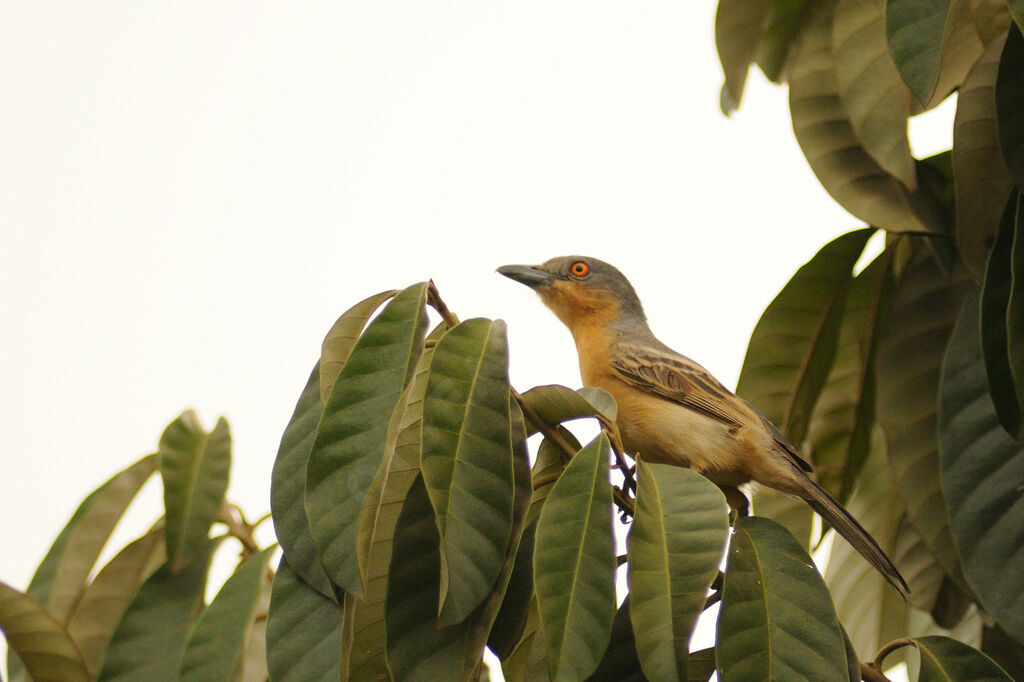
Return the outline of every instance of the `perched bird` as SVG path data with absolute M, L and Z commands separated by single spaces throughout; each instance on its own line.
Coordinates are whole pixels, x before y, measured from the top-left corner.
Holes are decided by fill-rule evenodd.
M 498 268 L 498 272 L 535 290 L 543 301 L 569 329 L 575 341 L 583 384 L 607 390 L 618 403 L 617 423 L 625 450 L 648 461 L 691 467 L 722 488 L 732 507 L 744 510 L 748 501 L 738 487 L 752 481 L 803 500 L 841 535 L 905 597 L 909 591 L 905 581 L 877 543 L 841 505 L 810 478 L 812 468 L 778 430 L 751 405 L 727 389 L 703 367 L 659 341 L 650 330 L 638 296 L 627 278 L 610 264 L 591 257 L 569 256 L 554 258 L 538 266 L 508 265 Z

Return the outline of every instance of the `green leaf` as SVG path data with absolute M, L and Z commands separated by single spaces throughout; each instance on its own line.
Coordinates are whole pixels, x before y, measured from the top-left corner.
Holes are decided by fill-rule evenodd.
M 553 487 L 540 513 L 536 535 L 534 559 L 534 580 L 551 678 L 561 680 L 584 679 L 595 670 L 608 643 L 615 613 L 614 574 L 616 563 L 612 529 L 611 490 L 608 478 L 610 443 L 603 433 L 574 456 Z
M 983 47 L 974 25 L 968 0 L 885 0 L 885 24 L 890 53 L 903 79 L 920 103 L 927 109 L 941 101 L 961 83 L 972 65 L 981 54 Z
M 521 395 L 521 400 L 545 423 L 536 425 L 532 420 L 527 424 L 530 435 L 537 432 L 545 425 L 554 426 L 564 422 L 587 417 L 599 417 L 611 422 L 616 421 L 617 409 L 614 399 L 607 392 L 595 387 L 586 387 L 576 391 L 560 385 L 545 385 L 532 388 Z
M 1024 234 L 1024 195 L 1014 191 L 1005 207 L 987 265 L 984 283 L 981 295 L 980 322 L 982 351 L 987 374 L 988 386 L 997 415 L 1007 433 L 1018 439 L 1024 437 L 1024 363 L 1019 372 L 1015 372 L 1010 354 L 1010 326 L 1022 312 L 1020 307 L 1024 300 L 1020 276 L 1015 280 L 1015 249 L 1024 254 L 1024 239 L 1014 238 L 1017 233 Z M 1011 306 L 1015 288 L 1018 290 L 1016 300 L 1018 308 L 1014 310 Z M 1019 259 L 1023 265 L 1017 269 L 1024 274 L 1024 259 Z M 1018 374 L 1023 378 L 1020 382 L 1015 378 Z
M 636 638 L 636 647 L 646 675 L 649 679 L 686 681 L 689 643 L 697 617 L 703 610 L 709 588 L 717 575 L 729 533 L 728 506 L 721 490 L 703 476 L 689 469 L 661 464 L 648 464 L 640 460 L 637 466 L 638 485 L 635 516 L 627 541 L 629 564 L 628 578 L 632 602 L 631 616 Z
M 967 579 L 984 608 L 1012 637 L 1024 642 L 1024 599 L 1019 588 L 1024 557 L 1024 499 L 1019 492 L 1024 477 L 1024 444 L 1011 438 L 1001 427 L 988 391 L 979 338 L 979 291 L 975 288 L 967 297 L 944 359 L 940 398 L 939 443 L 943 493 L 948 507 L 953 538 Z
M 1008 5 L 1020 4 L 1019 0 L 1012 0 L 1008 3 L 1004 0 L 968 0 L 972 10 L 973 23 L 979 37 L 984 45 L 988 46 L 994 41 L 1002 42 L 1012 21 Z
M 342 608 L 301 579 L 282 556 L 273 583 L 267 625 L 267 662 L 272 682 L 303 682 L 316 679 L 340 679 L 341 673 L 339 666 Z
M 227 421 L 223 417 L 219 418 L 212 432 L 205 432 L 194 411 L 188 410 L 166 427 L 159 441 L 158 450 L 164 490 L 167 554 L 171 572 L 178 572 L 201 555 L 206 544 L 210 527 L 217 518 L 228 486 L 231 458 L 231 438 Z
M 502 659 L 502 672 L 507 682 L 550 682 L 546 654 L 540 632 L 540 618 L 535 596 L 531 601 L 527 614 L 527 618 L 522 636 L 511 655 Z M 626 625 L 629 626 L 627 612 Z
M 1009 0 L 1007 4 L 1009 12 L 1017 26 L 1020 30 L 1024 31 L 1024 1 L 1020 0 Z
M 919 682 L 942 682 L 962 680 L 969 680 L 973 682 L 994 682 L 1011 681 L 1010 677 L 993 661 L 987 656 L 969 646 L 951 638 L 940 636 L 929 636 L 911 639 L 920 652 L 921 668 Z
M 396 408 L 401 404 L 422 348 L 427 319 L 425 308 L 427 284 L 422 283 L 410 287 L 397 294 L 367 328 L 354 347 L 334 386 L 329 403 L 325 407 L 307 464 L 306 477 L 306 509 L 312 535 L 322 562 L 332 580 L 355 597 L 363 596 L 365 576 L 360 575 L 356 545 L 358 521 L 368 490 L 388 450 L 389 425 Z
M 96 560 L 124 512 L 135 496 L 157 467 L 157 455 L 148 455 L 112 477 L 88 496 L 81 504 L 53 544 L 34 575 L 26 593 L 41 603 L 61 622 L 66 623 L 86 588 L 88 579 Z
M 244 645 L 243 654 L 235 673 L 235 678 L 243 682 L 267 682 L 269 675 L 267 659 L 267 623 L 270 599 L 274 574 L 273 570 L 265 570 L 261 582 L 256 606 L 252 616 L 252 621 L 247 640 Z
M 61 623 L 33 598 L 0 581 L 0 627 L 6 638 L 12 655 L 17 655 L 28 674 L 37 682 L 86 682 L 91 679 L 81 654 Z
M 827 589 L 808 555 L 785 529 L 770 520 L 756 517 L 742 517 L 738 520 L 729 553 L 717 632 L 717 666 L 720 680 L 780 679 L 837 680 L 847 679 L 847 658 L 844 638 Z
M 129 544 L 103 567 L 86 589 L 68 623 L 68 632 L 80 649 L 91 679 L 98 674 L 104 651 L 124 613 L 143 583 L 166 561 L 166 550 L 163 528 L 159 527 Z
M 994 623 L 992 627 L 984 626 L 981 643 L 981 650 L 992 659 L 1009 674 L 1011 678 L 1017 680 L 1024 679 L 1024 645 L 1016 641 L 1008 635 Z
M 98 679 L 102 682 L 113 680 L 159 682 L 176 680 L 191 628 L 202 607 L 209 563 L 213 553 L 221 538 L 208 540 L 196 557 L 180 571 L 174 572 L 169 562 L 151 575 L 142 586 L 125 612 L 110 641 Z
M 911 114 L 912 94 L 903 81 L 890 56 L 885 32 L 884 3 L 879 1 L 839 0 L 836 6 L 832 30 L 832 38 L 838 90 L 849 116 L 851 126 L 864 149 L 881 168 L 912 190 L 917 186 L 916 170 L 907 135 L 907 120 Z
M 398 290 L 388 290 L 369 297 L 351 307 L 340 316 L 328 332 L 322 344 L 320 362 L 319 393 L 320 401 L 323 405 L 328 402 L 335 382 L 365 326 L 368 320 L 379 307 L 397 294 Z
M 996 234 L 1002 212 L 1013 185 L 1000 151 L 996 117 L 995 91 L 998 66 L 1005 40 L 1001 37 L 992 41 L 967 76 L 958 93 L 957 108 L 954 122 L 952 151 L 954 176 L 957 243 L 962 261 L 977 281 L 981 281 L 984 276 L 986 260 Z
M 904 635 L 907 606 L 901 597 L 877 570 L 860 558 L 856 550 L 848 543 L 836 538 L 832 545 L 825 577 L 839 619 L 843 624 L 855 650 L 871 656 L 884 644 Z M 847 506 L 848 510 L 890 555 L 900 519 L 905 513 L 890 480 L 883 436 L 876 425 L 870 444 L 870 455 Z M 918 586 L 911 582 L 912 593 L 916 595 Z M 897 561 L 900 571 L 906 571 L 906 567 Z M 914 577 L 903 573 L 910 581 Z
M 1024 188 L 1024 118 L 1019 103 L 1024 100 L 1024 39 L 1018 26 L 1013 25 L 1006 40 L 999 64 L 995 89 L 996 111 L 1000 146 L 1006 166 L 1017 187 Z
M 762 35 L 758 47 L 756 59 L 758 65 L 770 80 L 780 82 L 785 79 L 790 60 L 790 56 L 805 24 L 816 3 L 811 0 L 769 0 L 769 5 L 763 23 Z
M 968 590 L 953 544 L 940 481 L 937 436 L 938 392 L 942 358 L 969 278 L 961 267 L 949 275 L 944 274 L 923 244 L 917 241 L 913 255 L 903 274 L 881 332 L 876 366 L 877 417 L 886 434 L 892 478 L 906 509 L 909 521 L 919 533 L 927 548 L 949 576 L 964 590 Z M 910 597 L 912 603 L 920 604 L 913 592 Z
M 178 680 L 202 682 L 231 681 L 235 672 L 242 670 L 246 645 L 260 599 L 269 560 L 277 547 L 273 546 L 253 555 L 242 562 L 224 584 L 214 599 L 204 611 L 192 631 L 185 649 Z
M 811 454 L 819 483 L 842 503 L 846 503 L 869 453 L 871 433 L 875 418 L 875 386 L 874 367 L 879 328 L 891 297 L 892 285 L 891 264 L 893 252 L 890 248 L 877 258 L 854 279 L 850 287 L 841 325 L 834 363 L 813 412 L 807 434 L 806 448 Z
M 314 367 L 300 396 L 282 437 L 274 464 L 271 482 L 271 509 L 276 536 L 292 568 L 307 583 L 328 598 L 334 599 L 334 590 L 316 552 L 304 503 L 306 465 L 313 443 L 322 410 L 320 391 L 319 363 Z
M 840 94 L 832 42 L 832 3 L 821 3 L 804 31 L 794 57 L 790 85 L 790 106 L 794 132 L 798 142 L 813 171 L 829 194 L 849 212 L 871 225 L 893 232 L 934 232 L 943 230 L 944 218 L 927 193 L 920 190 L 912 192 L 899 180 L 884 170 L 869 154 L 859 140 Z
M 345 598 L 346 617 L 343 621 L 343 641 L 352 645 L 342 650 L 342 670 L 347 672 L 350 680 L 375 680 L 387 675 L 385 636 L 385 603 L 388 586 L 388 572 L 392 554 L 394 534 L 398 517 L 410 486 L 419 473 L 420 441 L 422 410 L 429 366 L 434 350 L 427 347 L 417 362 L 416 373 L 408 391 L 406 406 L 396 424 L 394 418 L 391 425 L 397 429 L 394 448 L 385 457 L 385 462 L 377 473 L 360 516 L 357 538 L 357 549 L 360 553 L 360 565 L 367 574 L 367 589 L 363 599 Z
M 512 478 L 512 450 L 509 419 L 508 349 L 504 322 L 478 318 L 462 322 L 443 335 L 434 350 L 423 407 L 421 471 L 436 514 L 441 540 L 440 624 L 449 625 L 463 621 L 491 590 L 503 563 L 511 532 L 514 485 Z
M 717 7 L 715 22 L 715 42 L 725 78 L 722 93 L 723 111 L 727 116 L 740 105 L 749 68 L 757 52 L 762 29 L 769 5 L 769 0 L 720 0 Z
M 638 655 L 631 618 L 630 596 L 628 594 L 614 616 L 610 641 L 595 672 L 588 678 L 588 682 L 645 682 L 649 679 L 662 679 L 645 677 Z

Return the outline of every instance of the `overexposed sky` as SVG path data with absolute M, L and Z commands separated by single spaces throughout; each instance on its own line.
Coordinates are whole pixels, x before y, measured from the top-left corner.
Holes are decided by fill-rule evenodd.
M 520 390 L 542 383 L 580 384 L 569 334 L 527 289 L 493 273 L 496 266 L 579 252 L 612 261 L 632 279 L 662 340 L 704 364 L 732 387 L 758 315 L 797 267 L 833 236 L 860 225 L 821 190 L 792 137 L 785 91 L 753 72 L 742 109 L 729 120 L 717 109 L 721 75 L 713 43 L 714 1 L 429 2 L 103 1 L 84 3 L 9 0 L 0 9 L 0 387 L 0 579 L 21 588 L 81 498 L 115 471 L 154 449 L 162 428 L 185 408 L 195 407 L 208 426 L 222 413 L 230 420 L 236 445 L 229 497 L 254 518 L 269 510 L 269 476 L 278 441 L 326 331 L 340 312 L 368 294 L 432 278 L 458 315 L 502 317 L 510 323 L 513 381 Z M 949 147 L 950 111 L 917 144 L 920 154 Z M 151 485 L 147 506 L 121 542 L 155 518 L 159 488 Z

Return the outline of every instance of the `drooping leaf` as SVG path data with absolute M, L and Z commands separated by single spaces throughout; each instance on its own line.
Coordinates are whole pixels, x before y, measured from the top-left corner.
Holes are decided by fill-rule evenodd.
M 969 680 L 973 682 L 1010 682 L 1011 678 L 991 659 L 975 649 L 957 640 L 941 636 L 926 636 L 912 639 L 920 654 L 921 668 L 918 682 L 945 682 L 953 680 Z
M 313 368 L 282 437 L 274 464 L 271 482 L 271 509 L 276 536 L 292 568 L 307 583 L 329 598 L 334 599 L 334 592 L 327 575 L 319 560 L 309 527 L 304 501 L 306 464 L 311 450 L 321 412 L 319 363 Z
M 762 29 L 769 5 L 769 0 L 756 0 L 752 2 L 744 0 L 722 0 L 718 3 L 715 20 L 715 40 L 725 79 L 722 90 L 722 111 L 727 115 L 739 107 L 741 101 L 747 74 L 757 52 Z
M 342 611 L 340 606 L 303 581 L 282 556 L 274 578 L 267 624 L 267 662 L 272 682 L 302 682 L 315 679 L 340 679 L 341 672 L 339 667 Z
M 502 659 L 502 672 L 507 682 L 550 682 L 546 654 L 540 630 L 540 618 L 535 596 L 531 601 L 528 611 L 523 633 L 514 650 L 510 655 Z M 628 613 L 626 622 L 628 626 Z
M 810 14 L 818 3 L 814 0 L 770 0 L 762 26 L 762 33 L 756 56 L 756 62 L 769 79 L 776 82 L 782 82 L 786 77 L 791 59 L 791 55 Z
M 521 399 L 545 424 L 551 426 L 580 418 L 600 416 L 612 423 L 616 418 L 617 409 L 614 399 L 606 392 L 596 387 L 587 387 L 576 391 L 560 385 L 545 385 L 532 388 L 521 395 Z M 527 425 L 529 433 L 536 433 L 543 425 L 534 423 L 531 419 Z
M 794 58 L 790 83 L 790 106 L 794 132 L 798 142 L 813 171 L 829 194 L 849 212 L 871 225 L 893 232 L 930 232 L 942 230 L 943 218 L 926 193 L 919 191 L 912 192 L 899 180 L 884 170 L 870 155 L 859 141 L 840 94 L 832 43 L 832 3 L 821 3 L 806 26 Z
M 1004 209 L 993 246 L 987 264 L 983 288 L 981 293 L 980 316 L 981 342 L 989 389 L 997 415 L 1007 433 L 1016 438 L 1024 437 L 1024 381 L 1017 382 L 1010 354 L 1009 328 L 1014 317 L 1023 313 L 1011 309 L 1011 301 L 1015 287 L 1022 288 L 1014 279 L 1014 254 L 1015 241 L 1024 245 L 1024 239 L 1015 239 L 1015 234 L 1024 234 L 1024 212 L 1021 208 L 1024 203 L 1024 196 L 1014 190 Z M 1017 301 L 1018 307 L 1022 302 L 1022 296 L 1018 294 Z
M 335 382 L 365 326 L 368 320 L 379 307 L 397 294 L 398 290 L 388 290 L 369 297 L 351 307 L 340 316 L 325 336 L 321 349 L 319 385 L 319 394 L 321 405 L 328 402 Z
M 1012 284 L 1006 311 L 1007 329 L 1007 354 L 1016 393 L 1016 402 L 1022 414 L 1021 422 L 1024 422 L 1024 195 L 1021 195 L 1017 208 L 1013 243 L 1011 257 L 1011 278 Z M 1024 440 L 1024 427 L 1017 435 L 1017 440 Z
M 462 322 L 443 335 L 434 350 L 423 407 L 421 471 L 436 514 L 442 545 L 440 622 L 443 626 L 461 622 L 490 593 L 505 557 L 511 531 L 514 484 L 512 478 L 512 450 L 509 419 L 510 394 L 505 323 L 479 318 Z
M 167 426 L 159 441 L 158 450 L 161 474 L 164 486 L 167 554 L 171 572 L 178 572 L 202 554 L 206 545 L 210 527 L 217 518 L 227 489 L 231 462 L 231 438 L 227 421 L 223 417 L 219 418 L 212 432 L 205 432 L 194 410 L 187 410 Z
M 263 574 L 258 595 L 256 606 L 252 615 L 252 621 L 247 640 L 244 645 L 243 655 L 236 670 L 235 678 L 241 682 L 266 682 L 269 678 L 269 672 L 267 660 L 267 625 L 274 572 L 266 569 Z
M 991 627 L 985 626 L 983 630 L 981 645 L 982 652 L 989 656 L 1015 680 L 1024 679 L 1024 645 L 1016 641 L 1008 635 L 994 623 Z
M 927 109 L 938 103 L 960 84 L 983 50 L 967 0 L 885 0 L 885 23 L 890 53 L 903 79 L 920 103 Z
M 992 41 L 970 71 L 958 92 L 957 108 L 954 122 L 952 151 L 956 198 L 956 236 L 961 259 L 976 280 L 981 281 L 984 276 L 986 260 L 996 234 L 1002 212 L 1013 185 L 1000 150 L 996 119 L 995 90 L 998 65 L 1005 39 L 1001 37 Z
M 392 554 L 395 526 L 408 490 L 419 471 L 421 420 L 428 368 L 434 352 L 432 348 L 425 348 L 418 362 L 415 375 L 409 390 L 405 409 L 398 420 L 393 453 L 388 453 L 374 480 L 360 516 L 357 538 L 357 550 L 367 578 L 367 590 L 362 599 L 348 598 L 344 601 L 348 617 L 343 620 L 343 641 L 352 645 L 342 651 L 342 670 L 347 672 L 349 681 L 376 680 L 387 673 L 385 638 L 385 602 L 388 586 L 388 572 Z
M 903 81 L 890 55 L 885 31 L 884 3 L 880 1 L 838 0 L 831 30 L 837 86 L 857 139 L 869 155 L 883 170 L 896 178 L 912 191 L 917 185 L 916 170 L 907 135 L 907 121 L 911 113 L 912 94 Z
M 701 475 L 689 469 L 661 464 L 648 464 L 640 460 L 637 467 L 638 486 L 635 517 L 628 536 L 629 580 L 631 599 L 631 616 L 636 638 L 636 647 L 647 678 L 662 680 L 686 680 L 689 643 L 696 620 L 703 610 L 708 590 L 718 573 L 729 532 L 728 506 L 720 489 Z
M 810 558 L 789 533 L 771 520 L 755 517 L 740 517 L 729 552 L 718 624 L 716 652 L 719 679 L 723 681 L 759 679 L 781 679 L 838 680 L 847 678 L 847 659 L 844 637 L 827 589 Z
M 907 605 L 878 571 L 860 557 L 855 549 L 841 538 L 834 538 L 825 577 L 839 620 L 843 624 L 855 650 L 871 656 L 884 644 L 904 635 Z M 876 425 L 871 443 L 871 453 L 847 505 L 850 512 L 894 560 L 905 577 L 909 579 L 905 568 L 891 552 L 900 519 L 904 513 L 889 476 L 884 439 Z M 917 593 L 916 586 L 911 582 L 912 595 Z
M 574 456 L 553 487 L 541 510 L 536 533 L 534 557 L 534 581 L 551 678 L 561 680 L 584 679 L 595 670 L 608 643 L 615 613 L 614 573 L 616 564 L 612 528 L 611 491 L 608 478 L 610 443 L 603 433 Z
M 91 678 L 98 674 L 104 651 L 126 609 L 146 579 L 166 561 L 166 549 L 163 530 L 161 526 L 129 544 L 103 567 L 84 592 L 68 623 L 68 632 L 80 650 Z
M 910 261 L 905 269 L 881 331 L 876 366 L 878 420 L 886 434 L 891 472 L 897 490 L 904 504 L 908 518 L 935 559 L 962 590 L 968 591 L 952 540 L 939 475 L 937 433 L 938 390 L 942 358 L 969 278 L 961 267 L 949 275 L 944 274 L 924 245 L 918 242 Z M 911 603 L 918 603 L 912 591 Z
M 852 281 L 842 320 L 834 363 L 813 412 L 807 434 L 806 448 L 811 454 L 818 482 L 842 503 L 848 499 L 870 450 L 871 431 L 875 418 L 875 386 L 874 367 L 879 327 L 890 298 L 892 288 L 891 263 L 893 251 L 890 247 Z
M 147 579 L 129 605 L 117 627 L 104 654 L 102 667 L 98 678 L 101 682 L 145 680 L 149 682 L 169 682 L 176 679 L 190 631 L 202 607 L 209 563 L 213 553 L 221 538 L 208 539 L 198 554 L 179 571 L 173 571 L 170 563 L 165 564 Z
M 12 656 L 16 655 L 31 678 L 37 682 L 86 682 L 91 679 L 81 653 L 62 624 L 35 599 L 0 581 L 0 628 L 7 640 Z
M 427 283 L 408 287 L 394 297 L 360 337 L 340 373 L 320 421 L 306 468 L 306 509 L 312 535 L 322 563 L 331 579 L 353 596 L 363 596 L 365 576 L 360 575 L 356 546 L 358 521 L 367 493 L 388 449 L 389 424 L 406 391 L 422 348 L 427 319 L 425 307 Z
M 1024 43 L 1019 26 L 1013 25 L 1010 29 L 999 63 L 995 88 L 996 113 L 1000 146 L 1006 166 L 1017 187 L 1024 188 L 1024 117 L 1019 104 L 1024 100 Z
M 1024 498 L 1019 494 L 1024 475 L 1024 444 L 1013 439 L 1001 428 L 988 389 L 979 338 L 979 292 L 976 288 L 968 294 L 944 359 L 940 399 L 939 426 L 939 448 L 943 491 L 948 509 L 953 538 L 967 579 L 984 608 L 1012 636 L 1024 642 L 1024 598 L 1018 586 L 1024 581 Z
M 637 652 L 634 631 L 630 616 L 630 594 L 625 599 L 618 609 L 614 618 L 610 640 L 598 667 L 591 676 L 587 678 L 589 682 L 645 682 L 649 679 L 664 679 L 645 677 Z
M 268 563 L 277 547 L 270 547 L 251 556 L 242 562 L 224 584 L 214 599 L 204 611 L 190 634 L 184 653 L 178 680 L 200 682 L 231 682 L 235 673 L 243 668 L 245 648 L 259 603 Z

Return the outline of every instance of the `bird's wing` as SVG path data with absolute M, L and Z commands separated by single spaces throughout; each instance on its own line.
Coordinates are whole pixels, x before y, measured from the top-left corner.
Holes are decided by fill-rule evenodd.
M 740 428 L 751 425 L 752 420 L 758 419 L 771 434 L 780 451 L 800 469 L 809 473 L 814 470 L 796 451 L 775 426 L 755 409 L 724 386 L 699 364 L 680 354 L 649 349 L 630 348 L 621 350 L 611 365 L 620 378 L 627 383 L 715 419 L 733 428 Z

